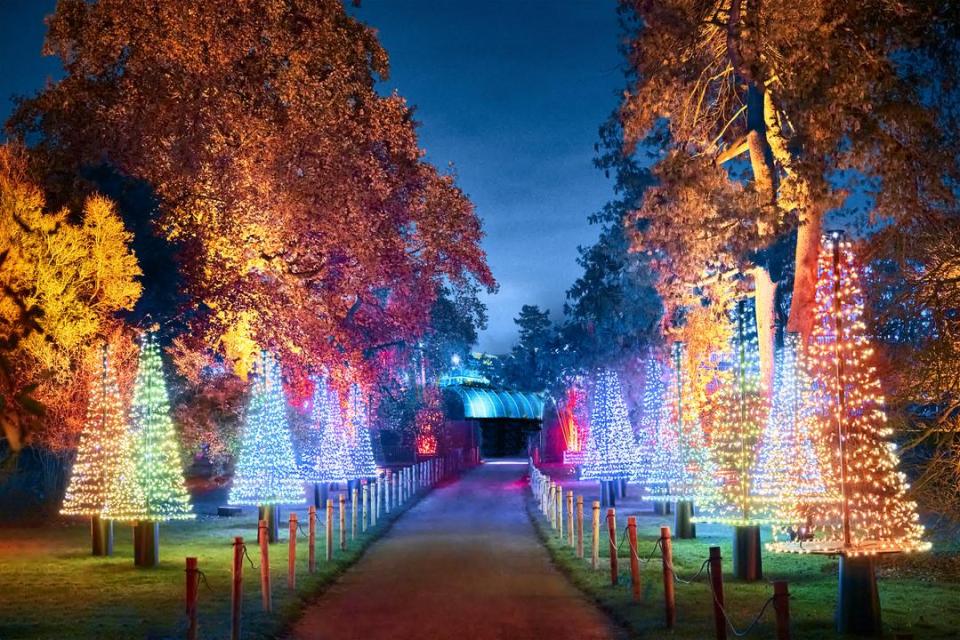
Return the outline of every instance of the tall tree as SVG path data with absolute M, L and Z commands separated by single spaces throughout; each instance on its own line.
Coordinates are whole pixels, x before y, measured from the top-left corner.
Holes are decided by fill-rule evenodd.
M 852 190 L 866 197 L 872 219 L 900 223 L 952 204 L 957 177 L 956 78 L 959 60 L 957 5 L 949 0 L 894 2 L 883 0 L 853 3 L 836 0 L 754 2 L 747 0 L 622 0 L 621 7 L 628 25 L 635 31 L 627 51 L 632 86 L 623 99 L 621 111 L 626 143 L 654 142 L 668 145 L 653 171 L 658 181 L 635 216 L 643 223 L 634 236 L 634 248 L 649 252 L 667 275 L 660 284 L 671 306 L 688 301 L 691 286 L 734 269 L 754 271 L 761 350 L 766 364 L 772 360 L 772 315 L 776 281 L 794 271 L 789 327 L 807 337 L 812 329 L 818 243 L 824 213 L 841 204 Z M 793 258 L 783 256 L 795 236 Z
M 513 348 L 505 368 L 508 380 L 516 386 L 526 389 L 539 391 L 545 389 L 555 381 L 555 374 L 551 368 L 555 361 L 551 353 L 555 345 L 555 334 L 549 310 L 542 310 L 536 305 L 524 304 L 514 322 L 518 328 L 518 340 Z
M 370 352 L 419 335 L 426 325 L 438 285 L 445 280 L 456 286 L 474 280 L 487 287 L 494 284 L 479 243 L 482 234 L 471 204 L 452 179 L 423 161 L 410 108 L 399 95 L 379 96 L 375 83 L 387 75 L 388 60 L 373 31 L 349 15 L 339 0 L 171 1 L 63 0 L 50 18 L 45 52 L 62 58 L 65 76 L 19 106 L 9 126 L 36 142 L 38 165 L 57 175 L 73 175 L 80 166 L 106 163 L 124 175 L 147 181 L 159 195 L 162 233 L 179 244 L 187 288 L 193 302 L 194 332 L 205 336 L 240 374 L 248 371 L 262 346 L 269 346 L 291 365 L 318 366 L 336 361 L 368 366 Z

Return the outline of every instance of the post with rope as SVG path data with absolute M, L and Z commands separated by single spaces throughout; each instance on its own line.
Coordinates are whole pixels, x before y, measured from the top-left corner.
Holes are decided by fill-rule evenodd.
M 574 530 L 575 526 L 574 509 L 574 498 L 572 489 L 567 491 L 567 500 L 568 540 L 567 539 L 569 547 L 574 547 L 574 539 L 575 535 Z
M 369 485 L 363 480 L 362 487 L 362 495 L 361 532 L 366 532 L 368 527 L 369 513 L 370 502 Z
M 351 540 L 355 540 L 357 531 L 357 515 L 358 497 L 357 490 L 354 486 L 351 493 Z
M 724 609 L 723 574 L 722 573 L 722 559 L 720 547 L 713 546 L 709 548 L 709 575 L 711 588 L 713 595 L 713 607 L 715 624 L 716 640 L 727 640 L 727 630 Z
M 297 531 L 298 523 L 296 513 L 292 512 L 289 515 L 288 561 L 288 572 L 287 585 L 289 590 L 295 590 L 296 586 L 296 549 Z
M 234 537 L 233 550 L 231 601 L 231 640 L 240 640 L 241 632 L 242 594 L 243 566 L 243 558 L 245 551 L 245 546 L 243 536 Z
M 346 551 L 347 547 L 346 528 L 346 521 L 345 496 L 340 493 L 339 500 L 339 533 L 340 547 L 342 551 Z
M 198 559 L 195 557 L 187 557 L 185 573 L 186 577 L 185 602 L 185 610 L 188 624 L 187 631 L 187 640 L 197 640 L 198 635 L 197 616 L 197 612 L 198 590 L 200 574 L 198 567 Z
M 379 502 L 379 479 L 376 479 L 371 482 L 370 491 L 371 498 L 370 513 L 370 526 L 372 527 L 376 526 L 378 518 Z
M 774 595 L 773 604 L 776 617 L 776 640 L 790 640 L 789 590 L 787 581 L 773 581 Z
M 599 547 L 600 537 L 599 533 L 600 529 L 600 501 L 592 501 L 592 569 L 596 571 L 599 567 Z
M 562 486 L 558 484 L 557 489 L 555 494 L 556 500 L 555 508 L 557 521 L 556 525 L 558 537 L 562 543 L 564 538 L 563 513 L 564 509 L 563 502 L 563 490 Z
M 676 616 L 675 589 L 674 581 L 671 532 L 669 526 L 662 526 L 660 530 L 661 534 L 660 544 L 661 544 L 663 571 L 663 578 L 665 609 L 665 621 L 667 629 L 671 629 L 675 626 Z
M 556 529 L 556 519 L 554 509 L 555 500 L 554 496 L 556 488 L 555 482 L 551 481 L 549 486 L 548 495 L 547 516 L 552 528 Z
M 616 522 L 615 509 L 611 507 L 607 511 L 607 520 L 609 535 L 609 555 L 611 582 L 612 586 L 616 586 L 618 582 L 618 562 L 617 553 L 616 530 Z
M 576 529 L 576 557 L 580 558 L 584 558 L 584 543 L 583 520 L 583 496 L 577 496 L 576 503 L 576 518 L 577 522 Z
M 259 522 L 259 535 L 258 537 L 261 557 L 260 568 L 262 603 L 265 612 L 272 612 L 272 607 L 271 580 L 269 564 L 269 546 L 268 523 L 262 519 Z
M 391 492 L 392 484 L 392 473 L 390 469 L 385 470 L 385 512 L 388 513 L 391 511 L 392 505 L 392 490 Z
M 627 519 L 627 531 L 630 549 L 630 558 L 631 580 L 633 600 L 638 602 L 641 598 L 641 580 L 638 551 L 637 534 L 637 521 L 635 516 L 629 516 Z
M 325 539 L 325 556 L 326 562 L 330 562 L 333 557 L 333 501 L 328 498 L 326 505 Z
M 316 571 L 316 556 L 315 552 L 316 532 L 316 506 L 310 505 L 308 509 L 308 572 L 312 574 Z

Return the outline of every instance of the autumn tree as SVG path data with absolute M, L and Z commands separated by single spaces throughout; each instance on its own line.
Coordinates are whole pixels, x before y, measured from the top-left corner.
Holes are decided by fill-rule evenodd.
M 768 364 L 772 356 L 772 316 L 777 282 L 793 274 L 789 328 L 808 336 L 812 323 L 818 244 L 824 215 L 855 194 L 868 205 L 870 220 L 898 224 L 952 204 L 957 176 L 956 116 L 953 97 L 958 58 L 956 3 L 822 0 L 801 3 L 740 0 L 622 0 L 621 10 L 634 34 L 627 49 L 631 80 L 620 109 L 628 151 L 640 143 L 666 146 L 653 171 L 657 181 L 636 213 L 635 249 L 649 252 L 664 274 L 660 286 L 671 308 L 703 292 L 690 287 L 735 270 L 754 273 L 762 356 Z
M 122 174 L 149 182 L 160 200 L 162 233 L 180 247 L 193 332 L 204 337 L 238 374 L 246 374 L 260 347 L 270 346 L 286 366 L 371 365 L 372 354 L 419 336 L 427 323 L 440 283 L 494 285 L 479 244 L 482 229 L 471 204 L 452 179 L 423 161 L 410 106 L 398 95 L 379 96 L 375 83 L 387 75 L 388 59 L 373 30 L 351 17 L 338 0 L 173 1 L 63 0 L 49 19 L 45 53 L 60 56 L 66 75 L 20 105 L 10 122 L 12 131 L 34 140 L 38 166 L 58 175 L 74 175 L 81 167 L 105 163 Z
M 78 381 L 86 382 L 86 374 L 94 370 L 96 357 L 90 357 L 93 338 L 116 336 L 115 313 L 132 308 L 141 292 L 138 262 L 129 247 L 131 239 L 111 201 L 95 194 L 86 199 L 82 212 L 73 215 L 69 210 L 47 211 L 42 190 L 29 179 L 23 151 L 10 145 L 0 147 L 0 341 L 2 361 L 2 410 L 0 422 L 11 451 L 18 452 L 40 429 L 37 418 L 44 413 L 48 398 L 68 399 Z M 45 424 L 53 439 L 59 436 L 55 425 Z M 71 443 L 58 441 L 52 443 L 70 447 Z M 60 406 L 56 415 L 62 418 L 64 407 Z M 84 403 L 76 402 L 79 412 Z

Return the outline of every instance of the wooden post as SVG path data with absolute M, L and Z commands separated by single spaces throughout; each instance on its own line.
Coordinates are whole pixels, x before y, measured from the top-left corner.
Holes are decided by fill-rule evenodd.
M 316 506 L 310 505 L 308 512 L 308 570 L 311 574 L 315 572 L 316 568 L 316 555 L 315 551 L 316 533 Z
M 774 599 L 773 603 L 776 616 L 776 640 L 790 640 L 790 629 L 789 596 L 788 583 L 785 581 L 774 581 Z
M 637 536 L 637 522 L 635 516 L 629 516 L 627 520 L 627 529 L 630 548 L 630 562 L 632 593 L 634 601 L 639 601 L 641 597 L 641 579 L 639 563 Z
M 197 607 L 199 578 L 198 561 L 196 557 L 186 557 L 186 605 L 185 609 L 188 623 L 187 632 L 187 640 L 197 640 L 198 629 L 197 628 Z
M 720 547 L 713 546 L 709 548 L 709 556 L 710 582 L 714 598 L 713 607 L 715 623 L 716 640 L 727 640 L 727 628 L 724 613 L 724 600 L 722 566 L 722 559 Z
M 361 532 L 367 532 L 369 517 L 370 497 L 369 486 L 365 481 L 362 485 L 362 511 Z
M 616 535 L 616 520 L 614 508 L 608 508 L 607 513 L 607 520 L 609 536 L 609 553 L 611 584 L 615 586 L 618 582 L 618 565 Z
M 358 496 L 356 487 L 354 487 L 351 492 L 351 540 L 356 539 L 357 527 L 357 518 Z
M 339 497 L 339 537 L 341 550 L 345 551 L 347 548 L 346 528 L 346 521 L 345 496 L 341 493 Z
M 574 543 L 575 531 L 574 533 L 575 525 L 574 510 L 573 508 L 574 504 L 573 491 L 568 489 L 567 496 L 567 504 L 568 538 L 567 542 L 570 547 L 574 547 Z
M 563 490 L 562 486 L 558 484 L 557 489 L 555 494 L 556 498 L 556 502 L 555 506 L 557 522 L 557 533 L 562 543 L 564 538 L 563 515 L 564 508 L 563 503 Z
M 670 528 L 662 525 L 661 530 L 661 541 L 663 572 L 663 578 L 665 605 L 665 615 L 666 627 L 671 630 L 674 626 L 676 617 L 675 590 L 675 585 L 673 573 L 672 544 Z
M 295 590 L 296 586 L 296 551 L 297 529 L 297 517 L 295 512 L 290 512 L 289 517 L 288 557 L 288 574 L 287 585 L 289 590 Z
M 258 537 L 261 557 L 260 558 L 260 569 L 262 601 L 263 607 L 266 612 L 272 611 L 272 607 L 271 580 L 269 562 L 269 541 L 268 524 L 265 520 L 261 519 L 258 525 Z
M 370 484 L 371 505 L 370 506 L 370 527 L 376 526 L 378 518 L 379 498 L 379 480 L 374 479 Z
M 92 556 L 113 556 L 113 521 L 102 518 L 98 515 L 91 516 L 91 534 Z
M 326 520 L 325 525 L 326 543 L 325 547 L 326 549 L 325 557 L 327 562 L 331 561 L 333 557 L 333 501 L 328 498 L 326 505 Z
M 576 503 L 576 518 L 577 522 L 576 529 L 576 556 L 582 559 L 584 556 L 584 542 L 583 519 L 583 496 L 577 496 Z
M 392 507 L 392 481 L 393 479 L 391 470 L 387 469 L 385 473 L 385 512 L 388 513 L 391 511 Z
M 592 501 L 592 569 L 596 571 L 599 567 L 599 544 L 600 538 L 599 534 L 600 528 L 600 501 Z
M 556 529 L 556 519 L 554 506 L 555 504 L 555 500 L 554 496 L 556 489 L 555 483 L 551 481 L 548 492 L 548 519 L 550 522 L 552 528 Z
M 242 591 L 243 557 L 245 548 L 243 536 L 238 536 L 234 538 L 232 572 L 231 605 L 231 640 L 240 640 L 241 631 Z

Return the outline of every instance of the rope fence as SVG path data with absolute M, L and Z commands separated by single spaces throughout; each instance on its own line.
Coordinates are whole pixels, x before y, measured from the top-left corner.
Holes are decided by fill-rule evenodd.
M 626 526 L 618 532 L 615 508 L 608 508 L 606 514 L 611 585 L 615 587 L 630 584 L 635 602 L 642 600 L 640 564 L 647 565 L 659 555 L 661 559 L 664 597 L 665 627 L 672 630 L 676 622 L 676 585 L 691 585 L 704 575 L 711 594 L 716 640 L 727 640 L 729 633 L 737 638 L 746 637 L 756 630 L 772 604 L 775 620 L 775 640 L 787 640 L 791 639 L 788 584 L 785 580 L 772 582 L 773 594 L 765 600 L 748 624 L 741 629 L 735 623 L 727 609 L 724 594 L 721 547 L 710 547 L 708 556 L 694 575 L 685 579 L 677 573 L 673 561 L 671 532 L 668 526 L 661 526 L 661 534 L 647 554 L 640 555 L 637 539 L 637 521 L 635 516 L 628 517 Z M 572 548 L 573 538 L 564 534 L 560 496 L 564 495 L 564 486 L 539 470 L 531 460 L 529 473 L 531 490 L 544 517 L 555 531 L 561 544 Z M 593 501 L 593 529 L 591 565 L 595 569 L 599 569 L 599 550 L 600 502 Z M 624 542 L 629 542 L 630 577 L 619 577 L 619 558 Z M 575 515 L 568 507 L 568 518 L 577 517 L 576 528 L 583 531 L 583 509 L 578 509 Z M 567 505 L 572 502 L 573 491 L 567 491 Z M 583 497 L 579 495 L 576 499 L 578 505 L 583 505 Z M 584 558 L 583 553 L 578 548 L 577 557 Z M 574 523 L 570 523 L 570 531 L 574 530 Z

